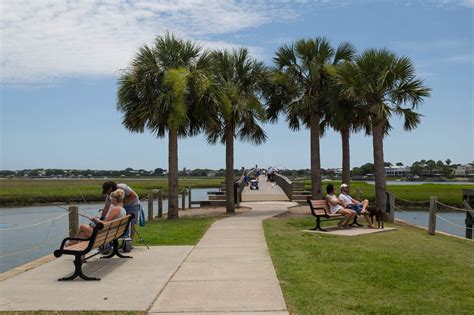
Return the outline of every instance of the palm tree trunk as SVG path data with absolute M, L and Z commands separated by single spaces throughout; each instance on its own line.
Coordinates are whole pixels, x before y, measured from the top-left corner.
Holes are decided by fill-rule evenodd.
M 313 199 L 321 199 L 322 196 L 321 191 L 321 183 L 320 160 L 320 125 L 319 127 L 320 119 L 320 114 L 316 109 L 311 115 L 310 121 L 310 125 L 311 157 L 311 171 L 312 191 L 311 189 Z
M 178 135 L 176 130 L 169 130 L 169 143 L 168 178 L 168 219 L 178 219 L 179 216 L 178 211 L 178 147 Z
M 350 145 L 349 141 L 350 137 L 350 133 L 348 129 L 343 129 L 342 131 L 341 129 L 342 147 L 342 183 L 350 184 Z
M 235 213 L 234 194 L 234 178 L 233 174 L 234 162 L 234 135 L 233 131 L 229 128 L 226 132 L 226 191 L 226 213 Z
M 373 144 L 374 161 L 375 189 L 375 195 L 376 209 L 384 211 L 385 209 L 386 195 L 385 197 L 386 187 L 386 181 L 384 164 L 383 147 L 383 127 L 382 122 L 378 121 L 372 122 Z

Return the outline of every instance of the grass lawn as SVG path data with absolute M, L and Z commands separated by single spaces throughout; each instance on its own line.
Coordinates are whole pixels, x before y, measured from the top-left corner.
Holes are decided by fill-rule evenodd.
M 105 179 L 60 179 L 0 179 L 0 206 L 23 206 L 41 203 L 62 202 L 82 202 L 81 192 L 87 202 L 96 201 L 103 201 L 104 197 L 101 193 L 102 189 L 102 185 Z M 153 189 L 162 189 L 166 195 L 168 188 L 168 183 L 167 178 L 155 178 L 153 179 L 110 179 L 119 183 L 124 182 L 134 189 L 138 193 L 140 197 L 145 197 L 148 192 Z M 181 191 L 184 187 L 201 188 L 218 187 L 224 179 L 219 177 L 213 178 L 206 178 L 198 177 L 196 178 L 179 178 L 179 185 Z
M 145 227 L 138 227 L 137 231 L 142 237 L 148 245 L 196 245 L 214 221 L 215 221 L 220 217 L 194 217 L 192 218 L 181 218 L 177 220 L 171 220 L 161 219 L 146 223 Z
M 350 237 L 305 233 L 300 231 L 314 226 L 314 219 L 308 217 L 298 218 L 275 218 L 264 221 L 266 239 L 290 313 L 297 314 L 471 314 L 474 309 L 474 242 L 440 235 L 434 237 L 427 235 L 426 231 L 411 227 L 396 225 L 397 230 L 375 234 Z M 324 224 L 334 225 L 334 221 Z
M 462 205 L 462 193 L 463 189 L 474 189 L 474 184 L 462 184 L 458 185 L 448 184 L 433 184 L 407 185 L 390 185 L 390 182 L 387 182 L 387 191 L 394 193 L 396 197 L 412 201 L 424 201 L 429 200 L 431 196 L 436 196 L 440 202 L 450 205 L 463 208 Z M 361 198 L 373 201 L 375 200 L 375 185 L 372 185 L 365 182 L 351 181 L 351 195 L 355 197 L 356 188 L 359 187 L 361 190 Z M 339 193 L 338 187 L 341 185 L 341 181 L 326 181 L 322 183 L 323 192 L 325 193 L 327 184 L 330 183 L 334 184 L 336 188 L 336 192 Z M 304 184 L 307 190 L 311 190 L 311 181 L 305 179 Z M 410 204 L 402 201 L 398 199 L 397 204 L 410 206 Z M 425 205 L 428 209 L 429 202 Z M 419 206 L 412 203 L 411 205 Z

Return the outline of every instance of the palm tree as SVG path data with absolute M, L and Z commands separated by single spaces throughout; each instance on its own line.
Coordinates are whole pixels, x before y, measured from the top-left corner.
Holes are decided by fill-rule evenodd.
M 382 210 L 385 204 L 385 191 L 386 187 L 383 150 L 383 137 L 391 130 L 390 117 L 394 114 L 404 119 L 404 129 L 409 131 L 417 127 L 421 115 L 412 110 L 419 107 L 425 97 L 429 96 L 431 90 L 423 85 L 423 81 L 415 77 L 415 69 L 412 61 L 407 57 L 398 57 L 391 51 L 384 49 L 369 49 L 355 59 L 354 63 L 347 63 L 341 66 L 337 75 L 337 81 L 346 97 L 357 99 L 361 104 L 360 108 L 370 121 L 373 138 L 373 148 L 375 175 L 376 197 L 376 208 Z M 407 103 L 410 107 L 404 107 Z
M 213 74 L 213 93 L 212 101 L 208 102 L 206 110 L 202 112 L 208 117 L 200 119 L 206 124 L 207 139 L 211 143 L 221 142 L 226 145 L 226 213 L 235 213 L 234 188 L 234 139 L 238 138 L 242 141 L 248 141 L 257 145 L 263 143 L 266 139 L 266 134 L 258 123 L 265 120 L 265 111 L 260 99 L 263 83 L 266 77 L 266 68 L 262 62 L 257 61 L 249 56 L 247 49 L 242 48 L 232 51 L 214 51 L 211 55 Z
M 370 134 L 370 123 L 362 113 L 358 109 L 358 104 L 356 100 L 348 98 L 341 94 L 339 87 L 335 84 L 331 86 L 325 110 L 325 116 L 321 123 L 320 127 L 321 137 L 325 134 L 327 127 L 332 127 L 333 129 L 341 134 L 342 152 L 342 182 L 350 185 L 350 133 L 359 131 L 362 129 L 366 129 L 366 134 Z
M 123 124 L 129 131 L 143 133 L 146 128 L 158 137 L 164 137 L 167 132 L 169 141 L 168 164 L 168 197 L 169 201 L 168 219 L 178 218 L 178 137 L 185 137 L 196 133 L 198 129 L 189 117 L 190 105 L 188 94 L 190 81 L 199 73 L 203 58 L 208 58 L 204 55 L 200 57 L 200 48 L 193 43 L 176 37 L 172 34 L 168 33 L 162 36 L 157 36 L 152 46 L 145 45 L 139 49 L 128 68 L 124 70 L 119 79 L 118 96 L 118 110 L 123 113 Z
M 284 111 L 290 129 L 299 130 L 301 123 L 310 129 L 311 172 L 312 188 L 312 198 L 321 198 L 320 146 L 320 123 L 324 113 L 324 104 L 327 91 L 335 71 L 335 66 L 341 62 L 352 59 L 355 54 L 355 48 L 349 43 L 342 43 L 335 51 L 330 45 L 327 39 L 320 37 L 312 39 L 301 39 L 290 45 L 284 45 L 277 50 L 274 60 L 276 67 L 271 77 L 265 93 L 268 101 L 267 114 L 272 122 L 276 121 L 280 113 Z

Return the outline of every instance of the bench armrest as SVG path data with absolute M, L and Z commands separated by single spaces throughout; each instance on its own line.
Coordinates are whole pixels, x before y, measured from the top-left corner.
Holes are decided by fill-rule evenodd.
M 71 237 L 66 237 L 62 242 L 59 250 L 63 251 L 66 242 L 69 241 L 89 241 L 90 239 L 91 238 L 87 238 Z

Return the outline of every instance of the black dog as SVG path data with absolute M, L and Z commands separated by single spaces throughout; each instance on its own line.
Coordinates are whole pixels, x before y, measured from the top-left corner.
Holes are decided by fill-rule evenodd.
M 384 215 L 383 211 L 374 209 L 372 208 L 367 208 L 367 210 L 369 213 L 370 220 L 372 225 L 374 224 L 374 216 L 377 222 L 377 228 L 384 228 Z

